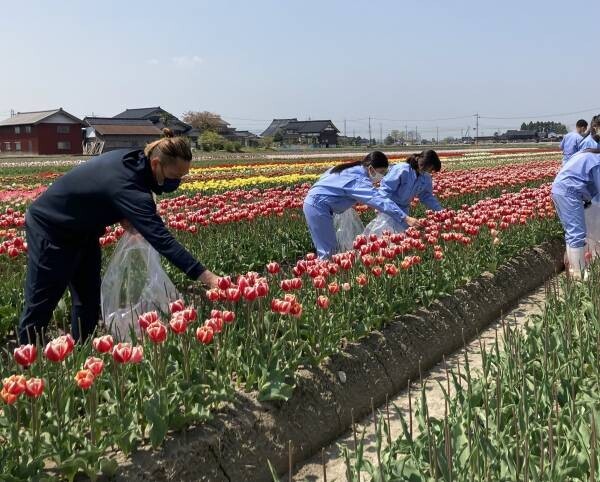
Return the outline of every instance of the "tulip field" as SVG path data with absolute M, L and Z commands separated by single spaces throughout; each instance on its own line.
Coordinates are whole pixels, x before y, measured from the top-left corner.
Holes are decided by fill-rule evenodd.
M 197 161 L 175 196 L 162 198 L 158 211 L 177 239 L 211 270 L 221 275 L 218 288 L 206 292 L 165 262 L 164 267 L 182 295 L 166 312 L 137 313 L 142 335 L 126 343 L 112 337 L 101 324 L 95 338 L 77 346 L 68 334 L 70 301 L 67 294 L 56 310 L 47 345 L 14 345 L 14 333 L 21 307 L 27 248 L 23 229 L 26 206 L 72 164 L 0 163 L 0 337 L 5 347 L 0 364 L 0 480 L 32 480 L 42 476 L 70 480 L 82 473 L 93 479 L 100 473 L 110 476 L 117 472 L 120 460 L 142 446 L 160 447 L 168 434 L 205 422 L 237 391 L 255 392 L 259 400 L 287 400 L 293 395 L 295 373 L 299 366 L 314 365 L 392 319 L 453 290 L 484 271 L 491 271 L 524 249 L 562 235 L 550 196 L 550 184 L 560 166 L 560 153 L 535 151 L 464 152 L 442 157 L 443 171 L 434 175 L 434 190 L 445 210 L 434 213 L 414 202 L 413 213 L 422 220 L 422 228 L 376 237 L 357 236 L 353 249 L 324 262 L 316 259 L 301 210 L 302 202 L 312 182 L 336 161 L 311 160 L 273 161 L 202 165 Z M 515 335 L 507 349 L 512 351 L 490 357 L 484 382 L 468 384 L 454 404 L 472 407 L 468 421 L 471 437 L 466 455 L 454 453 L 455 471 L 472 474 L 473 480 L 514 480 L 479 477 L 492 471 L 480 454 L 486 437 L 494 430 L 500 451 L 502 438 L 521 433 L 515 468 L 523 473 L 524 456 L 550 434 L 555 437 L 554 455 L 584 459 L 583 449 L 571 452 L 565 424 L 557 417 L 598 417 L 598 359 L 586 355 L 586 348 L 599 341 L 597 308 L 592 307 L 583 314 L 596 322 L 594 330 L 579 322 L 570 334 L 550 334 L 547 321 L 524 340 Z M 398 442 L 388 450 L 395 455 L 409 456 L 411 467 L 433 480 L 443 475 L 443 447 L 448 421 L 430 422 L 420 413 L 431 438 Z M 124 229 L 119 226 L 108 226 L 99 241 L 103 248 L 105 267 Z M 490 402 L 498 386 L 488 380 L 502 376 L 507 391 L 500 408 Z M 547 358 L 534 371 L 526 372 L 526 362 L 541 345 Z M 595 386 L 596 413 L 580 408 Z M 545 399 L 538 409 L 519 400 L 520 389 L 532 400 Z M 556 428 L 547 428 L 533 422 L 536 409 Z M 376 213 L 362 205 L 355 207 L 365 223 Z M 457 428 L 462 414 L 453 407 L 449 416 Z M 359 479 L 361 468 L 348 457 L 354 475 Z M 579 365 L 569 368 L 562 363 L 577 358 Z M 537 392 L 533 380 L 547 377 Z M 568 316 L 568 310 L 557 308 L 557 317 Z M 541 462 L 532 455 L 528 463 L 537 467 Z M 588 304 L 591 294 L 579 291 Z M 516 416 L 518 430 L 509 425 Z M 583 394 L 571 397 L 570 389 Z M 433 451 L 441 457 L 432 462 Z

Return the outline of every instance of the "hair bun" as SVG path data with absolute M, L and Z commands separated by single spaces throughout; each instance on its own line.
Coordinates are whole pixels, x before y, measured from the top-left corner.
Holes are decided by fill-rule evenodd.
M 166 127 L 162 129 L 162 133 L 165 138 L 171 138 L 175 136 L 173 131 L 169 128 L 166 128 Z

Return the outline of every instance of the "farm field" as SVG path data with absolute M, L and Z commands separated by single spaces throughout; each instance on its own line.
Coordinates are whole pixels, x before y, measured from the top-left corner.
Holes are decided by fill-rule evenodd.
M 79 347 L 63 332 L 69 325 L 70 300 L 67 295 L 56 310 L 48 346 L 16 347 L 13 334 L 21 310 L 27 248 L 23 230 L 25 209 L 50 183 L 73 166 L 74 161 L 0 162 L 0 335 L 5 347 L 0 366 L 3 389 L 0 395 L 0 479 L 23 480 L 45 477 L 71 479 L 77 474 L 112 476 L 118 472 L 120 462 L 142 447 L 158 448 L 177 432 L 209 422 L 238 392 L 253 393 L 260 403 L 285 403 L 295 395 L 297 370 L 318 365 L 397 317 L 446 295 L 485 272 L 492 272 L 522 251 L 562 236 L 550 194 L 550 185 L 560 166 L 560 152 L 534 149 L 442 153 L 443 170 L 434 176 L 434 191 L 446 210 L 434 213 L 413 202 L 413 211 L 424 227 L 377 238 L 357 237 L 353 250 L 324 261 L 316 259 L 300 207 L 311 184 L 337 160 L 322 158 L 196 162 L 175 196 L 160 198 L 159 212 L 178 240 L 211 270 L 222 276 L 218 288 L 205 293 L 167 263 L 163 264 L 181 296 L 168 313 L 138 313 L 143 335 L 123 344 L 101 331 L 95 339 Z M 598 422 L 598 359 L 588 354 L 598 334 L 597 292 L 570 286 L 550 301 L 551 311 L 523 336 L 508 332 L 504 352 L 498 349 L 484 361 L 482 382 L 455 379 L 455 394 L 445 420 L 431 420 L 419 410 L 420 438 L 391 440 L 382 453 L 386 462 L 375 468 L 362 465 L 355 450 L 345 449 L 351 479 L 395 480 L 394 473 L 457 481 L 467 472 L 479 480 L 507 480 L 530 469 L 532 480 L 557 480 L 548 477 L 564 473 L 578 480 L 597 469 L 596 431 L 586 432 L 580 423 L 567 430 L 569 419 Z M 124 231 L 120 226 L 108 226 L 100 240 L 105 268 Z M 487 458 L 509 446 L 511 438 L 518 437 L 518 449 L 492 465 Z M 554 458 L 544 466 L 537 451 L 551 434 Z M 364 205 L 356 208 L 364 223 L 376 215 Z M 451 451 L 471 433 L 464 455 Z M 569 302 L 586 306 L 568 319 Z M 544 403 L 524 405 L 519 394 Z M 522 381 L 542 377 L 543 388 Z M 502 390 L 502 406 L 489 401 Z M 531 368 L 542 355 L 544 371 Z M 492 431 L 495 437 L 489 446 L 484 442 Z M 548 342 L 554 349 L 554 358 L 548 356 Z M 402 156 L 392 156 L 392 162 L 402 162 Z M 557 466 L 564 456 L 566 470 Z

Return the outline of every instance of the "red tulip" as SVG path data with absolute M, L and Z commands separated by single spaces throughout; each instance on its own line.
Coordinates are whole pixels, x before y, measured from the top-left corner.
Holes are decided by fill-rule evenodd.
M 243 296 L 246 301 L 254 301 L 257 297 L 258 299 L 258 293 L 255 287 L 246 286 L 243 292 Z
M 269 285 L 265 282 L 258 282 L 256 286 L 256 291 L 259 297 L 264 297 L 268 295 L 269 291 Z
M 9 405 L 13 405 L 17 400 L 19 396 L 10 393 L 4 389 L 3 388 L 0 392 L 0 397 L 5 403 Z
M 44 354 L 49 361 L 56 362 L 61 362 L 73 351 L 74 345 L 74 341 L 70 334 L 62 336 L 50 341 L 46 346 L 44 350 Z
M 26 388 L 25 392 L 28 397 L 33 398 L 37 398 L 41 396 L 44 390 L 45 384 L 43 378 L 30 378 L 26 383 Z
M 393 264 L 386 264 L 385 267 L 385 271 L 388 276 L 396 276 L 398 273 L 398 268 Z
M 229 324 L 233 323 L 235 319 L 235 313 L 230 311 L 223 311 L 222 314 L 222 318 L 224 322 L 224 323 Z
M 193 308 L 187 308 L 182 311 L 184 320 L 189 323 L 193 322 L 193 321 L 197 320 L 197 311 Z
M 26 378 L 22 375 L 18 375 L 14 374 L 9 377 L 3 380 L 3 390 L 13 395 L 17 396 L 23 393 L 26 389 Z
M 326 284 L 326 280 L 325 277 L 319 275 L 313 278 L 313 285 L 315 288 L 316 289 L 321 289 L 325 288 Z
M 99 337 L 95 338 L 92 342 L 93 348 L 99 353 L 107 353 L 111 351 L 114 345 L 113 338 L 111 335 L 106 335 Z
M 35 345 L 31 344 L 26 344 L 14 349 L 14 358 L 16 362 L 20 365 L 24 367 L 28 367 L 34 363 L 37 357 L 37 350 Z
M 88 369 L 92 372 L 95 377 L 99 376 L 102 372 L 104 367 L 104 362 L 102 359 L 91 356 L 86 359 L 84 365 L 84 369 Z
M 218 279 L 217 284 L 219 288 L 220 289 L 225 290 L 231 287 L 233 285 L 229 276 L 226 277 L 222 277 Z
M 205 325 L 210 327 L 213 331 L 215 334 L 220 333 L 222 332 L 224 321 L 222 318 L 212 318 L 208 320 L 206 320 Z
M 185 332 L 187 328 L 188 324 L 184 316 L 184 312 L 176 312 L 172 317 L 169 324 L 173 332 L 177 334 L 181 334 Z
M 179 299 L 174 302 L 170 303 L 169 307 L 171 315 L 172 314 L 181 311 L 185 310 L 185 305 L 183 301 L 184 300 Z
M 359 286 L 364 286 L 367 284 L 368 280 L 365 274 L 360 274 L 360 275 L 356 277 L 356 281 Z
M 330 282 L 328 286 L 328 290 L 330 294 L 335 294 L 339 292 L 340 288 L 339 284 L 336 282 Z
M 130 343 L 119 343 L 113 347 L 112 355 L 115 362 L 123 364 L 123 363 L 127 363 L 130 359 L 132 355 L 132 347 Z
M 159 320 L 159 317 L 157 312 L 156 311 L 152 311 L 143 314 L 139 316 L 138 321 L 140 328 L 144 331 L 153 323 Z
M 439 260 L 443 259 L 444 256 L 442 251 L 435 251 L 434 254 L 434 258 L 435 260 Z
M 330 302 L 328 297 L 323 295 L 322 295 L 317 298 L 317 305 L 321 308 L 327 310 L 329 307 Z
M 271 274 L 275 274 L 279 273 L 280 269 L 280 265 L 278 263 L 274 262 L 271 262 L 267 264 L 267 272 Z
M 149 339 L 154 343 L 162 343 L 166 340 L 167 336 L 167 329 L 165 325 L 159 321 L 155 321 L 149 325 L 146 329 L 147 334 Z
M 218 301 L 220 297 L 219 293 L 219 289 L 215 288 L 209 290 L 207 290 L 206 293 L 208 300 L 212 302 Z
M 85 390 L 89 389 L 92 385 L 94 381 L 94 375 L 92 371 L 88 369 L 85 369 L 78 371 L 74 378 L 77 384 L 81 389 Z
M 201 343 L 206 345 L 210 344 L 214 336 L 212 327 L 206 326 L 202 326 L 197 328 L 196 335 L 197 340 Z
M 381 276 L 382 272 L 382 268 L 380 266 L 376 266 L 371 269 L 372 274 L 377 277 Z
M 141 362 L 143 358 L 143 347 L 141 346 L 136 346 L 132 348 L 131 356 L 129 362 L 135 364 L 136 364 Z

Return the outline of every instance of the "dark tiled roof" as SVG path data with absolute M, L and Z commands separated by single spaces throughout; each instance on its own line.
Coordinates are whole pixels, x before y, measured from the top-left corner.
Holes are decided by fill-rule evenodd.
M 288 123 L 297 121 L 297 118 L 291 118 L 289 119 L 274 119 L 264 132 L 260 135 L 263 137 L 268 136 L 274 136 L 277 131 Z
M 340 131 L 333 125 L 332 121 L 328 120 L 313 120 L 309 121 L 302 121 L 290 122 L 285 125 L 283 130 L 287 132 L 296 132 L 300 134 L 306 134 L 319 133 L 323 132 L 326 128 L 331 126 L 338 132 Z
M 147 108 L 142 108 L 128 109 L 114 116 L 114 118 L 142 119 L 158 110 L 163 111 L 162 107 L 149 107 Z

